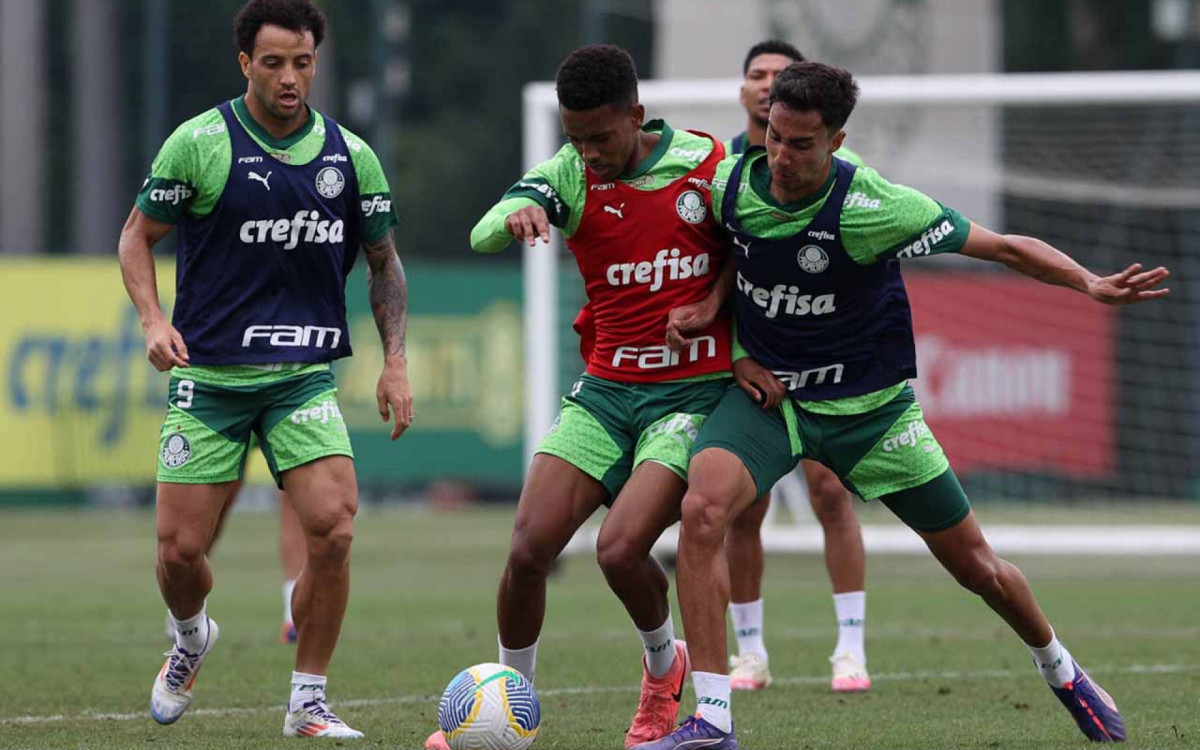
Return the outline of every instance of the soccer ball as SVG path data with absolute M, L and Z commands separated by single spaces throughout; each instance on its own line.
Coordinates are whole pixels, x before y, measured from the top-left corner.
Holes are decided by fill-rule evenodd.
M 523 750 L 531 745 L 537 737 L 540 724 L 540 704 L 533 687 L 517 670 L 499 664 L 483 663 L 465 669 L 452 679 L 443 694 L 438 709 L 438 721 L 451 750 Z

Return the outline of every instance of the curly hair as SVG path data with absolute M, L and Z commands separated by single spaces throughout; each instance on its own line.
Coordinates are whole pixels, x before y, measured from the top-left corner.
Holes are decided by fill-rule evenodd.
M 326 19 L 322 12 L 309 0 L 249 0 L 235 16 L 234 25 L 235 44 L 240 52 L 252 55 L 257 35 L 263 25 L 274 25 L 297 32 L 310 31 L 314 39 L 314 47 L 318 47 L 325 37 Z
M 780 103 L 795 111 L 817 111 L 826 127 L 833 131 L 839 130 L 845 125 L 857 102 L 859 87 L 849 72 L 841 68 L 814 62 L 799 62 L 790 65 L 780 72 L 771 86 L 770 101 L 772 105 Z
M 627 106 L 637 103 L 637 77 L 633 58 L 624 50 L 612 45 L 589 45 L 572 52 L 560 65 L 556 74 L 556 88 L 559 104 L 567 110 L 584 111 L 608 105 Z
M 778 54 L 789 58 L 794 62 L 802 62 L 806 60 L 802 53 L 792 44 L 778 40 L 768 40 L 755 44 L 747 53 L 743 65 L 743 76 L 748 73 L 751 63 L 757 56 L 765 54 Z

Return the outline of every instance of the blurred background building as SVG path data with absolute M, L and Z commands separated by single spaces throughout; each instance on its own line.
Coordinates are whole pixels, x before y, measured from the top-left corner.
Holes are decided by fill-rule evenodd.
M 416 493 L 451 482 L 484 495 L 513 500 L 522 474 L 523 362 L 520 252 L 476 257 L 467 244 L 471 225 L 522 172 L 522 90 L 529 81 L 550 80 L 561 57 L 587 41 L 613 42 L 631 51 L 644 78 L 737 78 L 746 49 L 764 37 L 790 39 L 810 57 L 848 67 L 856 76 L 1191 69 L 1200 67 L 1200 2 L 1193 0 L 497 0 L 346 0 L 322 3 L 330 19 L 312 103 L 367 139 L 383 161 L 402 217 L 397 237 L 411 285 L 410 351 L 417 402 L 417 424 L 397 445 L 389 443 L 372 404 L 380 357 L 361 275 L 350 289 L 356 357 L 340 368 L 339 379 L 365 491 L 382 495 Z M 151 485 L 166 379 L 151 370 L 114 260 L 117 236 L 157 148 L 178 123 L 245 90 L 230 31 L 237 0 L 0 0 L 0 306 L 6 317 L 0 332 L 0 495 L 18 501 L 95 498 L 120 486 L 136 497 Z M 1091 414 L 1060 421 L 1054 440 L 1103 443 L 1085 472 L 1017 461 L 952 455 L 976 498 L 1196 498 L 1200 446 L 1200 287 L 1200 128 L 1200 107 L 1057 108 L 1001 107 L 958 112 L 959 121 L 915 109 L 881 124 L 852 120 L 848 142 L 886 175 L 898 175 L 995 229 L 1044 237 L 1095 269 L 1115 269 L 1133 261 L 1170 266 L 1177 276 L 1170 299 L 1052 335 L 1047 341 L 1102 340 L 1067 367 L 1094 366 L 1097 378 L 1070 381 L 1090 392 L 1046 408 Z M 958 386 L 999 407 L 951 430 L 985 431 L 1004 421 L 1004 393 L 987 387 L 986 362 Z M 726 138 L 742 129 L 745 120 L 730 89 L 728 112 L 704 124 Z M 948 421 L 956 402 L 946 373 L 924 387 L 927 405 L 942 403 Z M 1025 376 L 1029 391 L 1051 392 L 1066 376 L 1051 363 Z M 929 340 L 921 345 L 929 369 L 954 360 L 951 349 Z M 951 266 L 914 285 L 915 304 L 926 282 L 931 294 L 963 269 Z M 1010 326 L 1050 325 L 1061 312 L 1051 305 Z M 160 284 L 169 303 L 171 240 L 161 245 Z M 1037 431 L 1040 416 L 1017 417 L 1016 429 Z

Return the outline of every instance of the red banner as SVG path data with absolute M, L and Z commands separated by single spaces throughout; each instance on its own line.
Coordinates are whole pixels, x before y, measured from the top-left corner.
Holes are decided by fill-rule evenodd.
M 1046 472 L 1084 478 L 1105 476 L 1115 468 L 1113 326 L 1112 309 L 1074 291 L 1007 274 L 905 272 L 905 280 L 913 310 L 919 377 L 913 384 L 927 419 L 958 473 L 981 469 Z

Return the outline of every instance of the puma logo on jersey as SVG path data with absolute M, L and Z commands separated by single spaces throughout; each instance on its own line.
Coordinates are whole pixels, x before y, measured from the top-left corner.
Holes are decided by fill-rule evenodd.
M 742 250 L 743 253 L 746 258 L 749 258 L 751 241 L 748 238 L 743 244 L 736 235 L 733 235 L 732 240 L 735 245 Z
M 603 206 L 604 211 L 616 215 L 618 218 L 623 220 L 623 208 L 627 204 L 623 203 L 619 205 L 621 206 L 615 208 L 609 205 Z
M 273 172 L 272 171 L 268 171 L 265 177 L 260 175 L 252 171 L 248 173 L 248 179 L 261 182 L 269 192 L 271 190 L 268 181 Z

